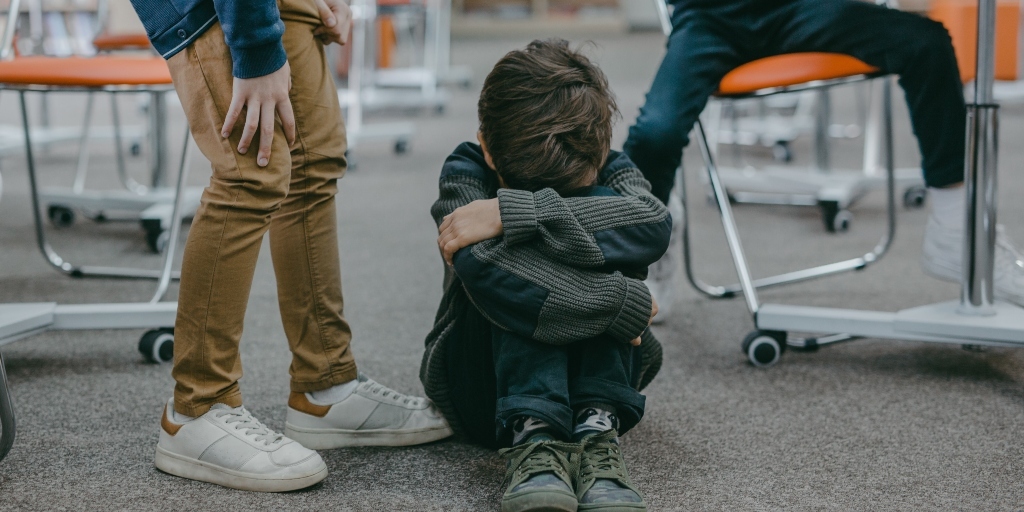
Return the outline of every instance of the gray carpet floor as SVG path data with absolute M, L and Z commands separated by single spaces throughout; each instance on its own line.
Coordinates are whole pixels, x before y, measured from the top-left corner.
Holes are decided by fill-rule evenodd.
M 970 352 L 954 346 L 866 339 L 807 353 L 788 352 L 774 368 L 753 368 L 739 350 L 740 339 L 753 327 L 742 300 L 712 301 L 693 294 L 680 276 L 674 312 L 656 331 L 665 346 L 665 366 L 648 391 L 647 417 L 623 442 L 629 469 L 653 510 L 1024 510 L 1024 352 L 1005 348 Z M 9 457 L 0 464 L 0 510 L 497 510 L 503 464 L 495 453 L 455 440 L 406 449 L 349 449 L 323 452 L 331 473 L 325 482 L 305 491 L 279 495 L 238 492 L 161 474 L 151 464 L 161 408 L 173 388 L 168 366 L 146 365 L 135 348 L 141 331 L 52 331 L 2 347 L 19 421 L 18 439 Z M 416 116 L 417 134 L 407 155 L 391 155 L 389 144 L 365 143 L 356 154 L 358 165 L 341 183 L 339 215 L 347 316 L 355 329 L 354 350 L 363 372 L 403 392 L 422 393 L 417 374 L 423 343 L 440 296 L 442 271 L 429 212 L 442 159 L 460 142 L 475 137 L 475 101 L 481 80 L 497 58 L 526 40 L 455 41 L 454 62 L 474 67 L 474 87 L 456 90 L 444 114 Z M 0 159 L 5 188 L 0 203 L 0 302 L 39 301 L 78 303 L 148 300 L 152 283 L 67 279 L 48 268 L 35 250 L 23 158 L 18 152 Z M 867 271 L 763 292 L 764 301 L 889 311 L 957 297 L 958 286 L 924 277 L 917 263 L 927 210 L 900 210 L 899 235 L 888 256 Z M 756 276 L 859 255 L 872 247 L 883 229 L 884 213 L 881 193 L 858 203 L 851 232 L 840 235 L 825 234 L 816 209 L 742 206 L 735 209 Z M 289 357 L 278 313 L 269 252 L 261 255 L 245 325 L 242 386 L 247 405 L 271 427 L 283 428 Z M 616 129 L 615 147 L 620 147 L 663 52 L 663 38 L 653 33 L 601 38 L 588 51 L 608 73 L 624 116 Z M 80 222 L 54 233 L 54 245 L 72 261 L 87 263 L 157 266 L 136 224 Z M 1002 113 L 1000 217 L 1013 237 L 1024 242 L 1021 164 L 1024 160 L 1024 107 L 1007 106 Z M 692 205 L 697 266 L 708 281 L 734 280 L 715 211 L 699 198 Z M 41 157 L 43 183 L 68 183 L 75 151 L 70 144 Z M 898 164 L 915 166 L 918 156 L 902 103 L 897 110 Z M 92 186 L 114 187 L 110 145 L 97 141 Z M 54 98 L 54 123 L 73 124 L 80 120 L 81 97 Z M 837 120 L 855 120 L 855 94 L 839 91 L 834 98 Z M 835 143 L 836 162 L 859 166 L 858 140 Z M 762 163 L 770 157 L 766 150 L 725 151 L 723 161 Z M 14 123 L 17 110 L 13 94 L 1 93 L 0 122 Z M 795 144 L 796 164 L 811 161 L 806 137 Z M 210 173 L 198 155 L 192 181 L 201 185 Z M 685 155 L 689 170 L 698 170 L 698 153 L 691 147 Z M 689 172 L 690 190 L 702 190 L 697 172 Z M 132 158 L 132 167 L 141 172 L 145 161 Z M 174 112 L 171 123 L 181 127 L 181 114 Z

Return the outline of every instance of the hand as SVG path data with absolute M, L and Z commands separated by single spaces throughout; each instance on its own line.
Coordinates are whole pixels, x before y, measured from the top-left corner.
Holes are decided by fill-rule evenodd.
M 317 5 L 323 25 L 314 29 L 314 35 L 318 37 L 323 44 L 327 45 L 333 42 L 342 45 L 346 45 L 352 24 L 352 15 L 350 7 L 342 0 L 316 0 Z
M 268 165 L 274 133 L 275 111 L 280 117 L 289 147 L 295 143 L 296 135 L 296 127 L 294 115 L 289 97 L 289 91 L 291 87 L 290 66 L 286 61 L 284 66 L 278 70 L 265 76 L 247 79 L 234 78 L 232 98 L 221 133 L 222 137 L 227 138 L 234 128 L 241 114 L 243 107 L 247 109 L 244 127 L 237 149 L 241 154 L 246 154 L 258 129 L 260 134 L 260 142 L 256 163 L 261 167 Z
M 648 324 L 649 327 L 652 323 L 654 318 L 657 314 L 659 309 L 656 301 L 652 295 L 652 312 Z M 630 341 L 631 345 L 636 346 L 640 346 L 642 341 L 640 336 Z
M 473 244 L 502 235 L 503 231 L 498 198 L 483 200 L 476 200 L 457 209 L 445 217 L 439 228 L 438 245 L 446 262 L 451 266 L 453 256 L 458 250 Z

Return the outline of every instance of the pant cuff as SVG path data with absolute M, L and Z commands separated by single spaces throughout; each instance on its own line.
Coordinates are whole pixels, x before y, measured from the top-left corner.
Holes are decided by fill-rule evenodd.
M 545 398 L 525 395 L 516 395 L 498 399 L 496 411 L 497 434 L 499 439 L 508 435 L 510 428 L 509 422 L 513 417 L 522 416 L 530 416 L 547 421 L 559 435 L 561 439 L 569 439 L 572 431 L 572 409 L 563 404 L 552 401 Z
M 339 368 L 334 368 L 327 374 L 316 380 L 308 381 L 303 381 L 292 379 L 290 386 L 292 392 L 303 393 L 313 392 L 328 389 L 334 386 L 350 382 L 358 377 L 358 370 L 356 365 L 353 363 Z
M 236 389 L 224 395 L 211 399 L 196 401 L 190 401 L 182 397 L 175 393 L 174 402 L 174 409 L 177 413 L 194 418 L 201 416 L 208 412 L 213 405 L 220 403 L 228 406 L 232 408 L 241 406 L 243 402 L 241 392 Z

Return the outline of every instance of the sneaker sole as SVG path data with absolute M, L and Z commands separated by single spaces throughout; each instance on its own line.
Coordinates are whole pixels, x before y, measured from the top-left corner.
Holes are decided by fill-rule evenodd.
M 549 492 L 534 492 L 516 495 L 501 501 L 501 512 L 577 512 L 578 508 L 577 497 L 572 494 L 547 491 Z
M 578 508 L 578 512 L 646 512 L 647 508 L 645 504 L 641 503 L 598 503 L 594 504 L 580 504 Z
M 227 469 L 194 459 L 174 454 L 158 446 L 155 457 L 155 464 L 158 469 L 166 473 L 183 478 L 211 483 L 234 489 L 261 492 L 284 492 L 302 489 L 313 485 L 325 479 L 328 473 L 326 464 L 321 463 L 322 467 L 313 474 L 296 478 L 283 479 L 273 478 Z
M 298 427 L 286 422 L 284 435 L 309 449 L 320 450 L 348 447 L 377 446 L 409 446 L 423 444 L 436 441 L 450 437 L 453 433 L 450 427 L 436 427 L 401 431 L 380 429 L 370 430 L 322 429 Z

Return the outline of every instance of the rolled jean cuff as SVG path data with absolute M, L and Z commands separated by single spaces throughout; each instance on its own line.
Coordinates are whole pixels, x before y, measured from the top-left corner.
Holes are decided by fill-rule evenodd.
M 194 418 L 200 417 L 210 410 L 212 406 L 219 403 L 232 408 L 238 407 L 243 404 L 241 391 L 236 387 L 223 395 L 210 399 L 191 402 L 175 396 L 174 403 L 174 409 L 177 413 Z
M 510 397 L 498 398 L 496 412 L 497 434 L 499 439 L 507 435 L 510 428 L 509 422 L 513 418 L 519 416 L 529 416 L 543 420 L 550 424 L 563 441 L 571 437 L 573 412 L 571 408 L 565 405 L 540 397 L 524 395 L 515 395 Z
M 332 368 L 330 373 L 319 379 L 311 381 L 300 381 L 292 379 L 290 384 L 291 392 L 304 393 L 319 391 L 352 381 L 358 377 L 358 370 L 356 364 L 353 363 L 339 368 Z
M 620 422 L 619 435 L 623 434 L 633 428 L 642 419 L 645 408 L 646 397 L 630 386 L 598 378 L 583 377 L 572 380 L 569 384 L 571 404 L 600 403 L 605 403 L 615 407 Z

